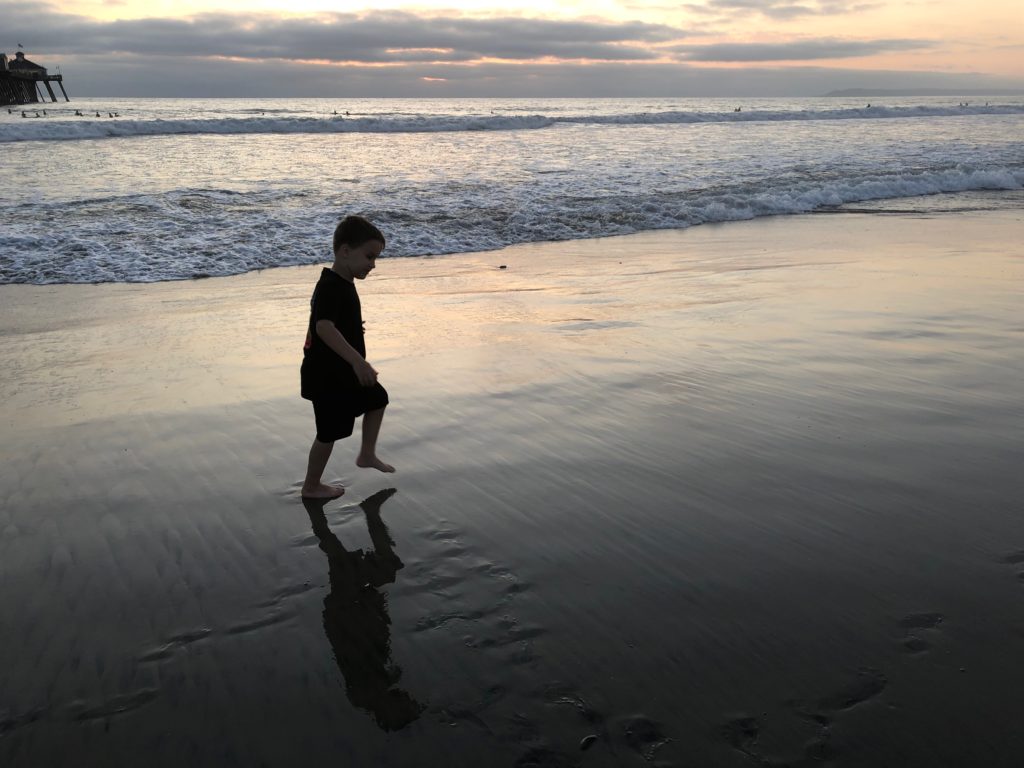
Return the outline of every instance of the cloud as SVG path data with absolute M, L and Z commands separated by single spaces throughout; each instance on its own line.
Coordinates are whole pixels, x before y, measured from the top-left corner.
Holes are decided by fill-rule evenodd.
M 61 66 L 71 96 L 266 97 L 484 96 L 503 97 L 568 96 L 809 96 L 841 88 L 1020 87 L 1019 81 L 952 73 L 880 73 L 794 66 L 713 66 L 715 61 L 729 64 L 847 58 L 928 47 L 931 43 L 913 40 L 848 41 L 825 39 L 766 44 L 687 44 L 687 30 L 662 24 L 516 18 L 471 18 L 455 15 L 418 15 L 410 12 L 336 13 L 284 18 L 267 15 L 211 13 L 185 19 L 164 18 L 104 21 L 62 13 L 57 8 L 0 0 L 0 14 L 7 38 L 24 42 L 30 57 L 46 67 Z M 770 0 L 716 0 L 765 7 Z
M 0 10 L 10 34 L 42 43 L 40 30 L 45 30 L 45 44 L 52 50 L 80 54 L 117 53 L 154 55 L 376 63 L 419 61 L 467 61 L 481 59 L 531 60 L 541 58 L 622 61 L 647 61 L 659 55 L 644 45 L 682 39 L 686 31 L 664 25 L 635 22 L 610 23 L 593 21 L 514 18 L 470 18 L 455 16 L 423 16 L 399 10 L 358 14 L 334 13 L 283 19 L 269 15 L 208 13 L 185 19 L 154 18 L 129 20 L 101 21 L 10 3 L 0 3 Z
M 40 60 L 42 64 L 61 63 L 72 99 L 81 95 L 123 97 L 152 96 L 181 97 L 313 97 L 344 100 L 349 98 L 442 96 L 451 97 L 698 97 L 811 96 L 846 88 L 1021 88 L 1023 83 L 972 74 L 849 70 L 806 66 L 723 68 L 711 66 L 697 68 L 684 63 L 527 63 L 492 62 L 473 64 L 413 62 L 399 67 L 380 67 L 371 65 L 321 66 L 313 63 L 233 60 L 218 61 L 173 57 L 109 56 L 76 56 L 73 71 L 69 62 Z
M 755 13 L 774 19 L 785 21 L 805 16 L 839 16 L 857 13 L 880 7 L 881 3 L 867 2 L 847 2 L 843 0 L 806 0 L 806 2 L 794 2 L 790 0 L 707 0 L 702 4 L 688 4 L 683 7 L 690 11 L 705 15 L 737 15 Z
M 835 39 L 820 39 L 778 43 L 730 43 L 699 45 L 678 45 L 667 48 L 686 61 L 712 62 L 752 62 L 824 60 L 865 57 L 878 54 L 932 48 L 933 42 L 921 40 L 903 40 L 847 41 Z

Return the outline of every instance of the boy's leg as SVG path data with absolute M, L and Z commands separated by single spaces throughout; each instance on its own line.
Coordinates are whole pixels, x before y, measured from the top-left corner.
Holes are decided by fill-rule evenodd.
M 324 442 L 314 439 L 309 455 L 306 478 L 302 486 L 301 495 L 308 498 L 335 498 L 344 494 L 344 488 L 340 486 L 322 484 L 321 479 L 333 449 L 334 442 Z
M 384 414 L 385 408 L 369 411 L 363 416 L 362 427 L 362 438 L 361 449 L 356 461 L 357 466 L 366 468 L 370 467 L 375 468 L 383 472 L 394 472 L 395 468 L 379 459 L 376 455 L 376 444 L 379 434 Z

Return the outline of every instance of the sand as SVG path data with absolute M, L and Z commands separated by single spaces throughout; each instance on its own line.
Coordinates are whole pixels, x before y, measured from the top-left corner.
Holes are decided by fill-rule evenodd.
M 353 441 L 340 442 L 326 476 L 349 485 L 344 499 L 304 505 L 297 492 L 312 431 L 312 408 L 298 397 L 298 363 L 316 267 L 155 285 L 0 286 L 0 764 L 7 766 L 481 766 L 660 765 L 1017 766 L 1024 760 L 1024 552 L 1022 404 L 1024 250 L 1020 208 L 980 212 L 966 195 L 960 212 L 858 213 L 789 217 L 430 259 L 386 260 L 361 287 L 370 356 L 391 396 L 380 453 L 399 468 L 394 476 L 355 468 Z

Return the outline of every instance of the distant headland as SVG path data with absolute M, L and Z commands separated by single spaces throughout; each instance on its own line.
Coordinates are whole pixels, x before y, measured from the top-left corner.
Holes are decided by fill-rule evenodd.
M 866 88 L 856 88 L 830 91 L 823 97 L 872 97 L 876 98 L 889 97 L 914 97 L 937 96 L 961 97 L 968 96 L 1017 96 L 1024 95 L 1024 89 L 991 89 L 971 88 L 963 89 L 941 88 L 889 89 Z

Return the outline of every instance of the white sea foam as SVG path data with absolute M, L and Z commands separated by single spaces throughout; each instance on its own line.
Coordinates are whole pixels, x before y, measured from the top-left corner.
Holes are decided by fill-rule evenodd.
M 575 115 L 539 114 L 431 114 L 427 115 L 387 114 L 372 116 L 316 115 L 282 115 L 283 109 L 259 116 L 179 119 L 118 117 L 70 117 L 65 112 L 50 118 L 6 120 L 0 124 L 0 143 L 185 135 L 396 133 L 430 133 L 531 130 L 548 128 L 562 124 L 603 125 L 649 125 L 786 122 L 964 117 L 971 116 L 1024 115 L 1024 104 L 984 106 L 876 106 L 856 108 L 725 111 L 715 110 L 665 110 L 661 111 Z M 254 108 L 242 111 L 251 114 Z
M 228 190 L 197 189 L 69 203 L 27 204 L 9 209 L 0 231 L 0 283 L 143 282 L 236 274 L 263 268 L 314 263 L 325 260 L 319 244 L 326 241 L 337 215 L 332 201 L 295 200 L 291 193 L 279 191 L 240 193 Z M 618 190 L 615 194 L 501 199 L 493 196 L 485 206 L 475 202 L 480 190 L 458 187 L 432 201 L 430 215 L 420 214 L 415 193 L 385 201 L 372 215 L 389 236 L 388 256 L 414 256 L 495 249 L 515 243 L 595 237 L 820 210 L 849 203 L 974 190 L 1024 190 L 1024 166 L 969 169 L 956 167 L 931 172 L 880 173 L 823 181 L 814 178 L 766 180 L 684 191 Z M 60 218 L 60 235 L 54 235 L 50 221 Z

